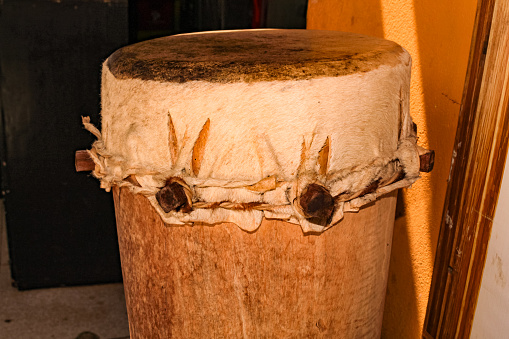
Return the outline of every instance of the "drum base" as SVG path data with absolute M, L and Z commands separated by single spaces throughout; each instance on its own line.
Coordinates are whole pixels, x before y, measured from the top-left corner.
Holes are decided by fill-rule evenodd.
M 340 223 L 320 235 L 303 235 L 300 226 L 277 220 L 265 220 L 257 231 L 248 233 L 231 224 L 183 226 L 167 227 L 145 197 L 115 187 L 113 191 L 131 338 L 354 338 L 376 338 L 380 336 L 392 239 L 396 198 L 396 191 L 367 206 L 356 213 L 347 213 Z

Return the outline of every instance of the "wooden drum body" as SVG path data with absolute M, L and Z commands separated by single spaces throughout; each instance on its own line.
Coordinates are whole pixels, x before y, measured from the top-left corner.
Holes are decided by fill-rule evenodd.
M 86 117 L 83 124 L 98 137 L 89 153 L 95 164 L 94 174 L 106 190 L 113 189 L 131 338 L 375 338 L 380 336 L 391 245 L 397 189 L 411 185 L 419 177 L 420 155 L 408 106 L 410 62 L 409 53 L 393 42 L 350 33 L 297 30 L 253 30 L 200 33 L 161 38 L 121 48 L 104 63 L 102 90 L 102 131 L 97 130 Z
M 264 220 L 257 231 L 249 233 L 230 223 L 205 226 L 166 227 L 145 198 L 123 189 L 115 189 L 114 193 L 118 232 L 131 337 L 136 338 L 375 338 L 380 337 L 390 256 L 396 197 L 392 192 L 357 213 L 348 213 L 339 225 L 320 235 L 304 235 L 299 225 L 277 220 Z

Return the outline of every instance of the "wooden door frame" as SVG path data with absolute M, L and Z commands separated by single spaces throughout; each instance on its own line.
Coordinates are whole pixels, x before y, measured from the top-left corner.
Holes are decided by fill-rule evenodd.
M 509 130 L 509 31 L 502 22 L 509 20 L 509 5 L 506 0 L 479 0 L 473 34 L 468 68 L 463 95 L 442 219 L 427 310 L 423 331 L 423 338 L 468 338 L 471 330 L 494 216 L 508 148 Z

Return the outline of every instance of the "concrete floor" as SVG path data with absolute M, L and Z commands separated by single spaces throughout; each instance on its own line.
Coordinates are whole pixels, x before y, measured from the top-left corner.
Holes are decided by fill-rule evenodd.
M 113 284 L 79 287 L 66 287 L 25 291 L 21 292 L 11 286 L 11 279 L 8 261 L 8 253 L 4 218 L 3 201 L 0 201 L 0 339 L 77 339 L 124 339 L 129 338 L 128 323 L 123 288 L 122 284 Z

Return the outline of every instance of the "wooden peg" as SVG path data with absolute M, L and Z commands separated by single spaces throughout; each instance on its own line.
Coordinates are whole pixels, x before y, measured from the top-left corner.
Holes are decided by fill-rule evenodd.
M 77 172 L 86 171 L 91 171 L 95 169 L 95 164 L 93 160 L 89 154 L 88 151 L 84 150 L 77 150 L 75 154 L 75 167 Z
M 420 164 L 420 172 L 431 172 L 434 166 L 435 152 L 432 150 L 427 150 L 426 152 L 420 155 L 419 154 Z
M 314 218 L 327 221 L 333 213 L 334 207 L 334 200 L 332 196 L 327 189 L 320 185 L 312 183 L 307 186 L 304 190 L 299 199 L 300 206 L 304 214 L 308 218 Z
M 172 178 L 171 178 L 166 181 L 166 185 L 162 188 L 156 193 L 156 198 L 159 204 L 165 213 L 173 211 L 177 211 L 187 212 L 191 211 L 191 207 L 183 186 Z

